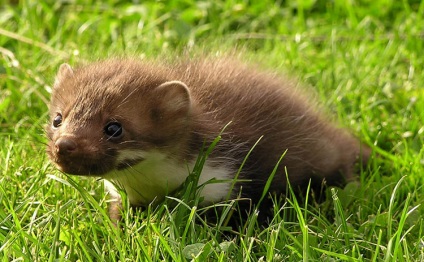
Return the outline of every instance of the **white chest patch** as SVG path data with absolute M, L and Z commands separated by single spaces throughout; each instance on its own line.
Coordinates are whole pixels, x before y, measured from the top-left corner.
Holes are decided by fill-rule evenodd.
M 177 189 L 187 178 L 196 161 L 184 164 L 179 163 L 166 155 L 158 152 L 145 152 L 137 150 L 123 150 L 118 157 L 118 162 L 129 161 L 136 159 L 145 159 L 137 164 L 122 170 L 116 170 L 104 176 L 105 180 L 105 186 L 113 198 L 118 198 L 119 195 L 113 183 L 124 189 L 131 204 L 137 206 L 142 205 L 142 206 L 150 204 L 154 199 L 162 199 L 167 195 Z M 205 185 L 200 193 L 206 203 L 212 203 L 220 201 L 226 198 L 229 192 L 231 186 L 231 182 L 223 182 L 221 183 L 214 183 Z M 207 160 L 199 178 L 199 185 L 200 185 L 214 178 L 218 180 L 231 180 L 235 172 L 227 168 L 219 166 L 217 167 L 209 165 Z

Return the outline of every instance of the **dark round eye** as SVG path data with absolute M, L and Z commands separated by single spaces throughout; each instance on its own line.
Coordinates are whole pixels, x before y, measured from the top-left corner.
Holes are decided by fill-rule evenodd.
M 123 132 L 123 129 L 120 123 L 116 122 L 111 122 L 107 124 L 104 129 L 105 134 L 112 138 L 117 138 L 121 136 Z
M 53 120 L 53 123 L 52 124 L 54 128 L 58 128 L 61 125 L 62 121 L 62 115 L 59 113 L 58 112 L 56 116 Z

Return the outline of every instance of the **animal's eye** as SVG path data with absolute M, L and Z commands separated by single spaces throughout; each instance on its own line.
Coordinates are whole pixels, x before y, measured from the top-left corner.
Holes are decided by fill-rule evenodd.
M 54 128 L 58 128 L 62 123 L 62 115 L 59 113 L 58 112 L 56 116 L 53 120 L 53 123 L 52 124 Z
M 112 138 L 118 138 L 122 135 L 123 131 L 123 129 L 120 123 L 116 122 L 111 122 L 107 124 L 104 129 L 105 134 Z

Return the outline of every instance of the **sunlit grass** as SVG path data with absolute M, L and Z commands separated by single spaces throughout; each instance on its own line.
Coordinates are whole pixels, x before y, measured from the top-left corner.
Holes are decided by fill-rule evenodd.
M 0 258 L 4 261 L 187 261 L 363 261 L 420 261 L 424 259 L 424 209 L 421 205 L 424 198 L 424 150 L 423 144 L 424 122 L 424 43 L 422 34 L 424 9 L 424 2 L 379 0 L 373 1 L 323 1 L 183 1 L 141 1 L 138 5 L 121 1 L 78 1 L 3 1 L 0 8 Z M 193 179 L 188 181 L 182 194 L 167 199 L 163 204 L 140 211 L 129 209 L 126 201 L 122 228 L 116 229 L 107 217 L 107 197 L 99 180 L 64 176 L 51 166 L 44 152 L 45 142 L 43 127 L 47 121 L 47 105 L 54 74 L 63 61 L 73 64 L 111 56 L 174 57 L 184 53 L 224 53 L 235 49 L 242 50 L 242 58 L 298 79 L 340 124 L 349 129 L 375 150 L 369 167 L 359 173 L 359 183 L 353 183 L 344 188 L 327 189 L 327 201 L 317 204 L 312 195 L 296 197 L 290 193 L 285 200 L 275 199 L 274 217 L 266 228 L 257 223 L 258 215 L 254 210 L 239 228 L 230 227 L 228 221 L 238 201 L 221 203 L 216 224 L 212 224 L 204 214 L 206 208 L 199 207 Z

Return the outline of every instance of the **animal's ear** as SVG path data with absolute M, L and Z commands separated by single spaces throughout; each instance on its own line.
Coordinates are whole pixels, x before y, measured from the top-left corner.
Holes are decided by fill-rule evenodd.
M 56 76 L 54 84 L 54 88 L 56 88 L 64 79 L 69 77 L 73 75 L 73 70 L 69 64 L 65 63 L 64 63 L 60 65 L 58 72 Z
M 152 118 L 158 120 L 165 118 L 172 118 L 185 117 L 189 112 L 191 108 L 191 99 L 190 92 L 187 86 L 183 82 L 179 81 L 168 81 L 154 88 L 153 93 L 154 106 L 156 110 L 152 112 Z

